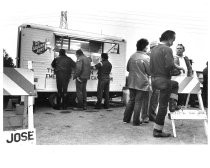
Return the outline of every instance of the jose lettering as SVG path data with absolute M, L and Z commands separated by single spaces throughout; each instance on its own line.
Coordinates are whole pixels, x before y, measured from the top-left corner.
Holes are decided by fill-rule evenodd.
M 34 136 L 34 131 L 27 131 L 29 132 L 15 133 L 11 133 L 11 135 L 10 139 L 7 139 L 6 142 L 9 143 L 18 142 L 22 141 L 26 141 L 29 140 L 27 141 L 34 140 L 33 134 Z

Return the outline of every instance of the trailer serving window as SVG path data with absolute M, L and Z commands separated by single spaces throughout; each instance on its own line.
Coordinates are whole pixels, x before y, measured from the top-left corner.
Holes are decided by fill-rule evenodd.
M 85 39 L 73 38 L 75 37 L 61 36 L 55 35 L 55 51 L 58 51 L 60 49 L 64 49 L 68 52 L 71 53 L 75 53 L 76 50 L 81 49 L 84 51 L 82 52 L 87 52 L 87 54 L 92 53 L 102 53 L 103 47 L 103 43 L 101 42 Z
M 92 61 L 93 59 L 95 63 L 99 62 L 99 59 L 101 54 L 103 50 L 103 42 L 96 41 L 92 40 L 76 38 L 75 37 L 63 36 L 55 35 L 55 47 L 54 51 L 56 52 L 59 52 L 60 49 L 65 49 L 68 56 L 69 56 L 74 59 L 75 58 L 75 54 L 76 50 L 81 49 L 84 53 L 86 56 L 91 57 Z M 55 54 L 58 55 L 57 53 Z
M 120 54 L 119 44 L 117 43 L 105 43 L 103 44 L 107 47 L 105 47 L 105 51 L 103 52 L 107 53 L 118 54 Z

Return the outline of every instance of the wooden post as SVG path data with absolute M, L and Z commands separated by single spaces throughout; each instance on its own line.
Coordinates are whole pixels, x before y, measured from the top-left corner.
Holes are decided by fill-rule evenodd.
M 186 104 L 185 103 L 185 108 L 189 107 L 188 106 L 190 96 L 190 92 L 187 97 Z
M 28 122 L 27 117 L 28 103 L 28 101 L 27 97 L 29 96 L 24 96 L 24 106 L 23 119 L 23 128 L 26 129 L 27 125 L 27 120 Z
M 201 92 L 197 94 L 199 103 L 199 107 L 203 112 L 204 110 L 206 114 L 206 111 L 205 111 L 202 99 Z M 208 124 L 207 119 L 204 119 L 204 124 L 203 122 L 204 125 L 205 133 L 208 138 Z
M 33 112 L 34 97 L 32 96 L 27 96 L 28 104 L 27 103 L 28 113 L 28 128 L 30 129 L 34 128 Z M 32 61 L 28 61 L 28 69 L 32 70 L 33 66 L 32 68 Z
M 30 129 L 34 128 L 33 112 L 33 96 L 28 96 L 28 128 Z
M 176 131 L 175 124 L 175 120 L 173 119 L 171 119 L 172 126 L 173 132 L 174 137 L 176 137 Z

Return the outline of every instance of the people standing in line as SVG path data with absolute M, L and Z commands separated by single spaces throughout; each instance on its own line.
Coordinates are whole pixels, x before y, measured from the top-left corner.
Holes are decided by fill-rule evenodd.
M 76 51 L 76 55 L 77 57 L 75 73 L 73 77 L 73 79 L 76 79 L 76 89 L 77 99 L 78 101 L 77 108 L 73 108 L 76 110 L 86 110 L 87 108 L 87 94 L 86 90 L 87 80 L 89 80 L 90 79 L 91 63 L 89 58 L 85 56 L 82 50 L 80 49 Z
M 159 90 L 152 89 L 149 96 L 149 104 L 148 111 L 149 121 L 153 121 L 154 122 L 156 118 L 156 110 L 158 105 L 159 95 Z M 151 53 L 151 50 L 157 46 L 158 44 L 158 42 L 156 41 L 154 41 L 150 43 L 150 52 L 148 53 L 149 57 Z
M 112 65 L 109 61 L 108 58 L 108 54 L 106 53 L 102 53 L 101 55 L 101 59 L 102 61 L 95 65 L 93 68 L 98 70 L 98 78 L 97 95 L 97 101 L 95 109 L 101 109 L 101 104 L 103 96 L 104 94 L 104 108 L 107 109 L 109 108 L 109 97 L 110 79 L 110 74 L 112 69 Z
M 207 61 L 206 66 L 203 70 L 203 87 L 202 94 L 204 107 L 208 108 L 208 63 Z
M 178 44 L 176 48 L 176 55 L 174 57 L 174 64 L 175 62 L 176 66 L 178 66 L 184 69 L 181 72 L 180 77 L 181 75 L 190 77 L 194 74 L 193 73 L 192 67 L 190 59 L 186 56 L 184 55 L 185 49 L 184 45 L 182 44 Z M 187 98 L 187 94 L 178 94 L 178 105 L 185 105 L 186 103 Z
M 144 114 L 148 112 L 146 108 L 142 109 L 144 99 L 147 95 L 148 97 L 150 87 L 149 84 L 149 77 L 150 73 L 149 64 L 149 57 L 146 53 L 148 48 L 149 43 L 147 39 L 141 38 L 143 39 L 138 40 L 136 45 L 137 49 L 137 51 L 132 55 L 131 56 L 127 64 L 127 71 L 129 72 L 128 79 L 128 86 L 130 94 L 130 98 L 126 106 L 124 113 L 123 123 L 129 123 L 133 113 L 133 124 L 134 126 L 138 126 L 142 124 L 142 121 L 140 121 L 140 111 L 142 110 L 142 115 L 146 115 Z
M 171 75 L 170 71 L 175 67 L 172 49 L 170 48 L 175 40 L 175 36 L 176 36 L 175 32 L 170 30 L 167 30 L 161 35 L 160 40 L 160 44 L 153 49 L 152 48 L 150 59 L 150 65 L 151 77 L 152 87 L 155 91 L 155 89 L 160 90 L 159 101 L 159 106 L 154 126 L 153 132 L 153 136 L 156 137 L 168 137 L 172 134 L 163 132 L 164 123 L 165 121 L 165 117 L 167 113 L 168 103 L 170 112 L 174 112 L 175 110 L 179 110 L 179 107 L 177 106 L 178 94 L 178 89 L 179 87 L 178 82 L 171 80 Z
M 51 65 L 54 69 L 54 71 L 56 75 L 57 91 L 58 91 L 57 102 L 57 106 L 54 108 L 60 110 L 61 108 L 66 109 L 67 107 L 67 90 L 68 86 L 71 76 L 72 69 L 75 68 L 75 63 L 71 58 L 66 55 L 66 51 L 64 49 L 60 49 L 59 53 L 59 57 L 57 57 L 52 61 Z M 62 100 L 62 104 L 61 102 Z

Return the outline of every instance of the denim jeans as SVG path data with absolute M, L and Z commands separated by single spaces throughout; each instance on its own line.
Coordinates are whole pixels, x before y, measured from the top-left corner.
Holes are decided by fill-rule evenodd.
M 130 93 L 130 98 L 128 104 L 126 105 L 126 109 L 125 109 L 123 121 L 126 122 L 130 122 L 133 112 L 134 112 L 133 119 L 133 124 L 140 124 L 140 112 L 142 108 L 143 102 L 143 101 L 145 97 L 148 92 L 147 91 L 143 91 L 134 89 L 129 89 Z
M 58 93 L 58 94 L 61 98 L 64 94 L 65 97 L 67 94 L 67 90 L 70 78 L 69 74 L 66 74 L 61 71 L 57 71 L 59 72 L 56 72 L 56 81 Z
M 171 92 L 172 93 L 178 95 L 178 82 L 162 77 L 152 77 L 152 88 L 159 90 L 160 90 L 159 101 L 159 107 L 156 118 L 155 124 L 156 128 L 154 129 L 162 130 L 164 125 L 165 117 L 167 113 L 168 104 Z
M 98 80 L 97 93 L 97 104 L 96 104 L 99 108 L 101 105 L 101 104 L 103 96 L 104 94 L 104 107 L 110 108 L 109 107 L 109 93 L 110 79 L 100 79 Z
M 149 103 L 149 91 L 145 91 L 145 94 L 142 107 L 141 112 L 142 116 L 141 114 L 142 121 L 143 120 L 149 117 L 148 109 Z
M 86 89 L 87 81 L 86 79 L 82 79 L 82 80 L 81 82 L 76 79 L 76 91 L 78 102 L 77 108 L 78 106 L 78 108 L 82 108 L 87 106 L 87 94 Z
M 63 107 L 66 106 L 67 102 L 67 90 L 70 79 L 70 75 L 65 73 L 61 71 L 57 71 L 56 74 L 56 81 L 58 93 L 57 100 L 57 106 L 60 107 L 61 103 L 61 99 L 62 101 L 62 105 Z
M 159 95 L 160 91 L 159 90 L 155 90 L 153 87 L 153 90 L 150 96 L 149 107 L 148 113 L 149 117 L 150 118 L 155 119 L 156 117 L 156 109 L 158 105 L 159 99 Z

